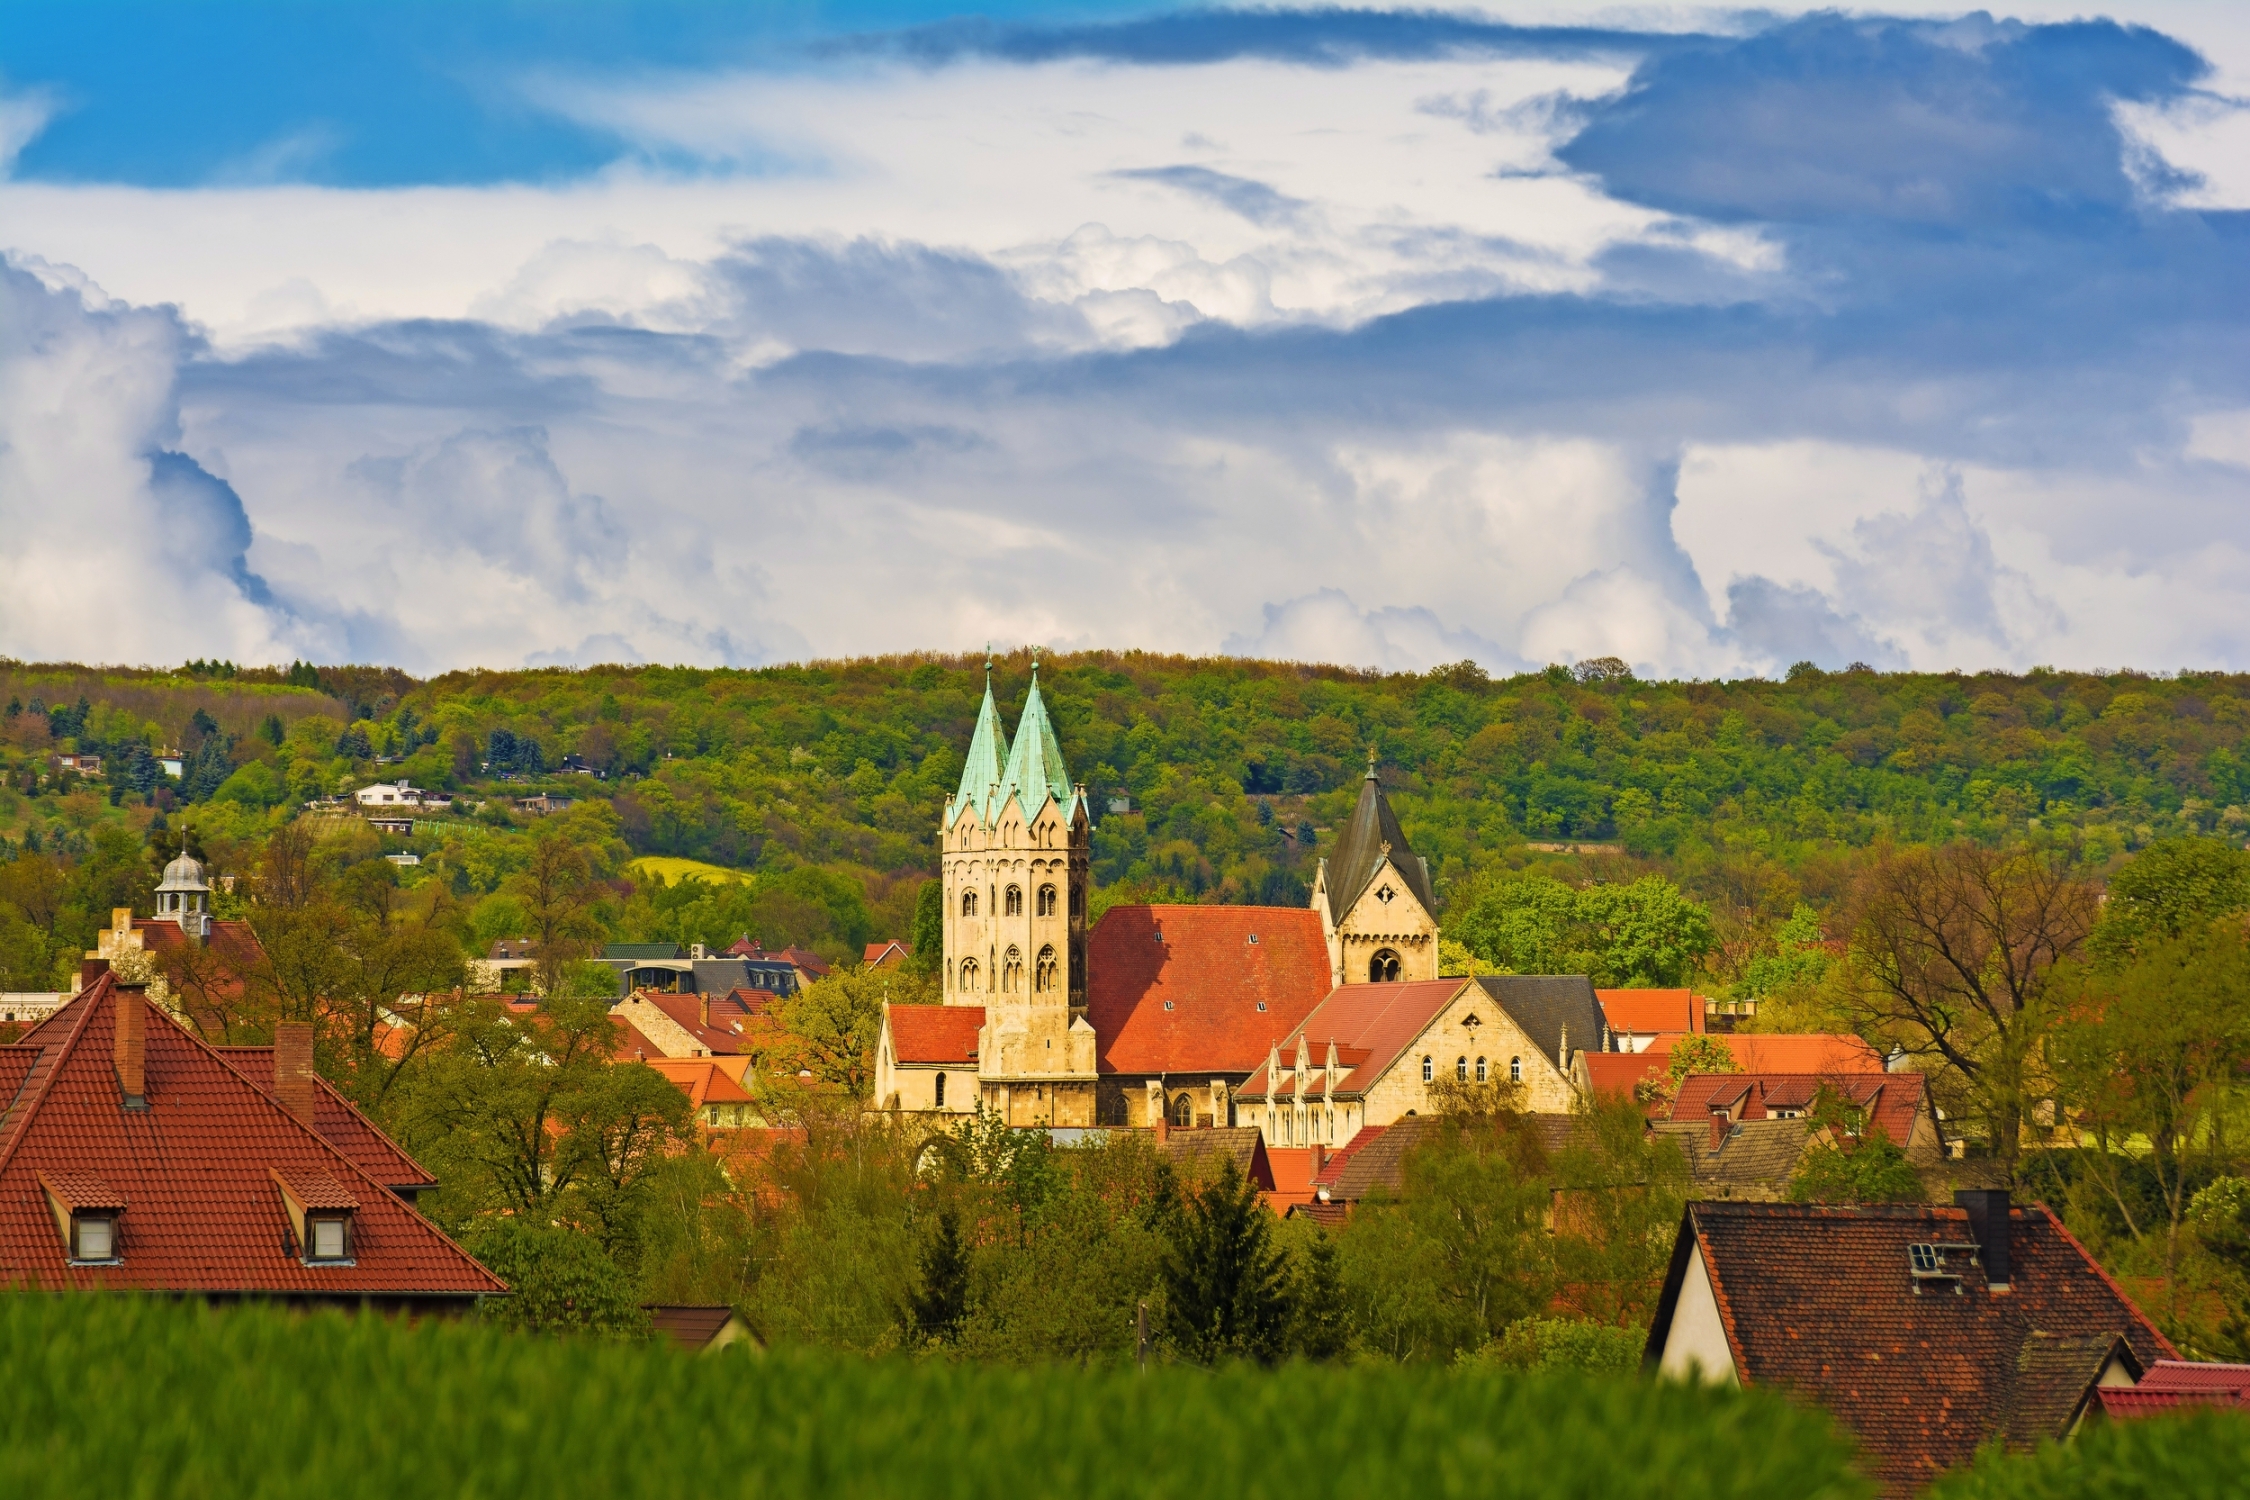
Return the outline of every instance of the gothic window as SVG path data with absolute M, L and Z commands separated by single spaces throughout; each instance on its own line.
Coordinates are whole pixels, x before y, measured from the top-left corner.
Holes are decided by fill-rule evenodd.
M 974 993 L 978 990 L 979 968 L 977 961 L 973 958 L 963 959 L 960 969 L 960 990 L 965 993 Z
M 1522 1080 L 1522 1065 L 1520 1056 L 1510 1058 L 1509 1071 L 1510 1081 L 1519 1084 Z
M 1456 1080 L 1463 1083 L 1467 1082 L 1469 1077 L 1468 1066 L 1468 1059 L 1464 1056 L 1457 1058 L 1456 1071 Z
M 1434 1058 L 1425 1055 L 1421 1062 L 1422 1081 L 1426 1083 L 1434 1081 Z
M 1070 914 L 1074 917 L 1081 915 L 1083 902 L 1081 891 L 1073 887 L 1070 894 Z
M 1401 965 L 1399 957 L 1393 950 L 1383 949 L 1372 955 L 1369 964 L 1369 981 L 1373 983 L 1396 982 L 1400 976 Z
M 1000 987 L 1003 993 L 1021 993 L 1023 986 L 1023 962 L 1019 948 L 1011 946 L 1004 956 Z
M 1054 948 L 1050 944 L 1040 950 L 1036 963 L 1034 974 L 1035 987 L 1038 992 L 1047 993 L 1055 990 L 1058 974 L 1058 963 Z
M 1040 887 L 1038 892 L 1036 914 L 1041 917 L 1053 917 L 1057 910 L 1057 894 L 1054 885 L 1048 884 Z
M 1012 884 L 1006 889 L 1005 900 L 1005 914 L 1012 917 L 1021 915 L 1023 911 L 1023 895 L 1021 887 Z
M 934 1091 L 934 1104 L 936 1108 L 941 1109 L 945 1107 L 946 1076 L 941 1072 L 935 1076 Z
M 1486 1059 L 1481 1056 L 1476 1059 L 1475 1072 L 1475 1081 L 1480 1084 L 1488 1082 L 1487 1064 Z
M 1173 1107 L 1173 1123 L 1180 1127 L 1191 1127 L 1194 1122 L 1193 1100 L 1189 1094 L 1183 1092 L 1176 1097 Z
M 977 914 L 978 902 L 977 893 L 972 889 L 963 892 L 961 900 L 961 915 L 965 918 L 974 918 Z

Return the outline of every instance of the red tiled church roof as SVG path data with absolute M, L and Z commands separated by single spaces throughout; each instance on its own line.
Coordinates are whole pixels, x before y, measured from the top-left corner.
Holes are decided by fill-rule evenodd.
M 986 1017 L 984 1007 L 972 1006 L 892 1004 L 887 1008 L 894 1056 L 901 1065 L 975 1064 L 978 1053 L 978 1034 Z
M 1282 1090 L 1292 1091 L 1297 1047 L 1295 1032 L 1304 1031 L 1312 1067 L 1323 1068 L 1328 1042 L 1334 1040 L 1345 1076 L 1335 1083 L 1334 1093 L 1361 1092 L 1379 1079 L 1469 982 L 1459 977 L 1434 980 L 1342 985 L 1334 990 L 1308 1015 L 1302 1025 L 1281 1035 Z M 1258 1067 L 1237 1093 L 1244 1097 L 1263 1097 L 1269 1085 L 1261 1055 Z
M 1320 915 L 1309 908 L 1162 905 L 1112 907 L 1087 937 L 1088 1020 L 1097 1034 L 1097 1070 L 1106 1074 L 1246 1073 L 1263 1062 L 1271 1044 L 1290 1033 L 1329 991 L 1331 974 Z
M 0 1129 L 0 1280 L 46 1289 L 137 1289 L 414 1304 L 503 1293 L 507 1288 L 348 1156 L 296 1119 L 213 1050 L 105 973 L 26 1040 L 0 1050 L 11 1059 L 32 1056 Z M 71 1266 L 38 1178 L 65 1174 L 89 1174 L 123 1200 L 117 1265 Z M 287 1246 L 290 1219 L 275 1173 L 306 1184 L 325 1178 L 357 1205 L 351 1263 L 308 1266 Z M 125 1002 L 143 1005 L 146 1109 L 124 1109 L 114 1048 L 119 1009 Z

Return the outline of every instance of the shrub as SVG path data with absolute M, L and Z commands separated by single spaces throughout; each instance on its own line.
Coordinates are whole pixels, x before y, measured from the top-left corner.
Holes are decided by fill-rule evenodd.
M 2238 1492 L 2250 1470 L 2250 1418 L 2236 1412 L 2208 1410 L 2170 1418 L 2089 1426 L 2071 1443 L 2046 1445 L 2030 1455 L 2009 1457 L 1990 1450 L 1973 1466 L 1942 1481 L 1930 1491 L 1930 1500 L 2175 1500 L 2184 1496 L 2215 1496 Z

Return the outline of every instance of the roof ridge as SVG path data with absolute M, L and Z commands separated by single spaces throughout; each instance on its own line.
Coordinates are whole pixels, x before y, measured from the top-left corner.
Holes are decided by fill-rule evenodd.
M 947 814 L 957 817 L 962 807 L 974 806 L 980 809 L 980 817 L 989 816 L 991 810 L 985 806 L 994 789 L 1005 781 L 1004 765 L 1010 753 L 1006 731 L 1001 721 L 991 687 L 991 660 L 987 657 L 984 695 L 970 745 L 966 753 L 959 787 Z
M 0 1173 L 5 1171 L 61 1066 L 82 1037 L 95 1010 L 95 997 L 105 983 L 114 994 L 115 974 L 106 970 L 79 998 L 88 1000 L 62 1038 L 43 1046 L 5 1114 L 0 1116 Z

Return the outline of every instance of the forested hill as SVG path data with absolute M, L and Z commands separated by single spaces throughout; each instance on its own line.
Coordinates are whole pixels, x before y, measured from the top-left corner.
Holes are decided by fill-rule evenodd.
M 1252 661 L 1093 652 L 1046 657 L 1039 677 L 1074 776 L 1088 784 L 1098 813 L 1097 882 L 1203 899 L 1300 901 L 1322 836 L 1348 808 L 1371 745 L 1408 833 L 1443 882 L 1534 842 L 1599 841 L 1674 869 L 1740 850 L 1789 868 L 1877 840 L 2056 838 L 2096 863 L 2151 836 L 2193 828 L 2241 834 L 2250 791 L 2243 744 L 2250 677 L 2218 674 L 1917 675 L 1796 668 L 1786 681 L 1644 683 L 1613 661 L 1496 680 L 1470 665 L 1393 675 Z M 83 841 L 90 796 L 67 817 L 43 768 L 61 748 L 107 751 L 109 806 L 134 787 L 244 822 L 377 778 L 464 789 L 495 784 L 610 800 L 631 849 L 769 871 L 810 863 L 902 872 L 929 868 L 937 809 L 953 785 L 983 686 L 981 658 L 912 656 L 739 671 L 649 667 L 454 673 L 421 683 L 387 668 L 248 670 L 198 661 L 173 672 L 0 664 L 9 766 L 0 837 Z M 1011 728 L 1031 678 L 1028 653 L 998 659 L 993 681 Z M 153 751 L 182 751 L 190 774 L 170 784 L 150 762 Z

